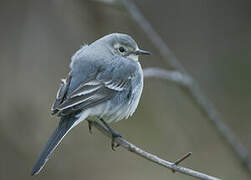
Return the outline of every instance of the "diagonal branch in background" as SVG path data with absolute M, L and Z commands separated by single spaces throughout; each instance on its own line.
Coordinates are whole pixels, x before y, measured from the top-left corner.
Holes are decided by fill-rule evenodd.
M 174 162 L 176 163 L 169 162 L 160 158 L 157 156 L 147 152 L 138 147 L 127 141 L 124 138 L 120 137 L 119 137 L 115 139 L 115 141 L 116 143 L 129 151 L 134 153 L 137 155 L 157 164 L 167 168 L 173 171 L 173 172 L 177 172 L 191 176 L 199 179 L 206 180 L 219 180 L 221 179 L 211 176 L 207 175 L 203 173 L 187 168 L 180 166 L 176 165 L 178 164 L 190 155 L 192 154 L 190 153 L 187 154 L 187 155 L 176 161 Z M 99 123 L 95 121 L 93 121 L 91 125 L 97 129 L 105 135 L 110 138 L 112 138 L 111 133 Z
M 147 35 L 148 37 L 157 48 L 160 52 L 160 53 L 167 61 L 174 71 L 168 71 L 161 69 L 144 69 L 147 73 L 146 77 L 155 77 L 165 79 L 177 83 L 186 89 L 188 93 L 192 98 L 192 99 L 198 106 L 200 110 L 215 126 L 218 131 L 226 140 L 236 154 L 239 159 L 251 173 L 251 163 L 250 158 L 246 149 L 238 139 L 234 135 L 231 130 L 224 122 L 212 104 L 207 97 L 203 94 L 198 85 L 190 75 L 190 74 L 186 72 L 184 68 L 179 62 L 177 58 L 171 51 L 167 45 L 157 33 L 143 15 L 133 2 L 129 0 L 93 0 L 109 4 L 118 5 L 122 4 L 124 7 Z M 177 76 L 182 75 L 181 77 L 186 79 L 181 79 Z M 187 79 L 189 82 L 188 84 Z
M 183 74 L 177 71 L 166 70 L 159 68 L 144 68 L 143 70 L 144 74 L 144 78 L 157 78 L 167 80 L 170 82 L 184 86 L 188 86 L 191 82 L 191 79 L 186 76 Z
M 186 77 L 191 82 L 185 85 L 187 91 L 194 101 L 198 106 L 202 113 L 205 114 L 208 119 L 214 124 L 218 131 L 226 140 L 231 146 L 234 151 L 242 163 L 248 168 L 249 172 L 251 172 L 251 162 L 248 153 L 246 149 L 242 144 L 234 135 L 228 126 L 224 122 L 212 104 L 206 96 L 202 92 L 199 87 L 198 83 L 194 81 L 190 74 L 186 72 L 184 67 L 180 64 L 177 58 L 171 51 L 167 45 L 158 34 L 147 20 L 133 2 L 129 0 L 119 0 L 124 7 L 130 14 L 132 17 L 138 24 L 141 28 L 147 35 L 148 37 L 157 48 L 161 54 L 166 60 L 171 67 L 175 70 L 182 73 L 184 77 Z
M 202 93 L 197 85 L 190 76 L 188 76 L 185 74 L 178 71 L 174 71 L 166 70 L 159 68 L 145 68 L 144 71 L 144 77 L 147 78 L 157 78 L 167 80 L 169 81 L 177 84 L 188 90 L 188 91 L 196 102 L 200 108 L 203 113 L 214 123 L 217 129 L 221 134 L 224 137 L 234 150 L 240 159 L 246 166 L 249 170 L 250 172 L 251 168 L 251 163 L 248 154 L 247 150 L 245 148 L 238 140 L 227 126 L 220 118 L 218 113 L 214 108 L 213 106 L 206 98 Z

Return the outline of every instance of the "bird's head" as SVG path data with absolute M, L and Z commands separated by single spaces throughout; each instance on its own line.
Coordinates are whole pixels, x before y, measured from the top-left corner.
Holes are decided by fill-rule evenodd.
M 135 61 L 139 61 L 138 60 L 139 55 L 150 55 L 150 52 L 143 50 L 139 49 L 137 44 L 133 38 L 132 40 L 132 37 L 126 34 L 117 33 L 113 33 L 108 35 L 107 35 L 97 41 L 97 43 L 101 43 L 114 55 L 118 55 L 127 58 L 129 58 Z

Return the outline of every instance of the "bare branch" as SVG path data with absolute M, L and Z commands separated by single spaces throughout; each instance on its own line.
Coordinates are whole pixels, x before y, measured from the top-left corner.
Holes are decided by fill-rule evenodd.
M 186 72 L 184 67 L 182 66 L 177 58 L 171 51 L 167 45 L 154 29 L 151 25 L 136 6 L 136 5 L 129 0 L 119 0 L 126 10 L 129 12 L 132 17 L 138 24 L 152 42 L 154 44 L 171 67 L 176 70 L 176 73 L 181 72 L 183 76 L 182 77 L 189 80 L 189 83 L 186 83 L 186 81 L 175 81 L 179 84 L 185 85 L 188 91 L 187 91 L 194 101 L 198 106 L 202 113 L 204 113 L 207 118 L 213 123 L 218 131 L 226 140 L 231 146 L 234 151 L 241 161 L 248 169 L 251 173 L 251 163 L 249 155 L 247 150 L 237 138 L 236 138 L 231 130 L 224 122 L 217 111 L 207 97 L 204 95 L 199 87 L 198 83 L 194 81 L 190 74 Z M 169 72 L 164 73 L 160 71 L 158 73 L 161 77 L 167 79 L 178 80 L 172 76 Z M 158 75 L 154 75 L 155 77 Z
M 208 118 L 214 123 L 221 134 L 225 137 L 227 141 L 232 147 L 235 151 L 243 163 L 247 166 L 250 171 L 251 169 L 251 164 L 249 159 L 247 150 L 245 148 L 238 140 L 227 126 L 220 118 L 218 113 L 214 108 L 213 106 L 202 93 L 197 85 L 194 82 L 189 75 L 188 77 L 187 74 L 181 73 L 177 71 L 170 71 L 159 68 L 147 68 L 145 69 L 144 70 L 144 77 L 147 78 L 157 78 L 164 79 L 182 86 L 185 87 L 198 105 L 202 112 L 205 113 Z
M 166 70 L 159 68 L 147 68 L 143 69 L 145 79 L 146 78 L 159 78 L 167 80 L 171 82 L 185 86 L 189 85 L 191 82 L 190 78 L 189 78 L 181 73 L 177 71 Z
M 249 172 L 251 172 L 251 163 L 249 155 L 247 150 L 242 144 L 235 136 L 231 130 L 224 122 L 212 104 L 206 96 L 202 92 L 199 87 L 198 83 L 194 81 L 190 74 L 186 72 L 184 67 L 180 64 L 177 58 L 171 51 L 167 45 L 154 29 L 151 25 L 136 6 L 129 0 L 119 0 L 124 7 L 147 35 L 148 37 L 157 48 L 168 64 L 175 70 L 173 71 L 168 71 L 157 68 L 149 68 L 144 71 L 146 77 L 153 77 L 166 79 L 176 83 L 183 86 L 187 91 L 188 95 L 192 97 L 193 101 L 197 104 L 201 112 L 213 123 L 220 134 L 222 135 L 232 148 L 241 162 L 248 168 Z M 117 4 L 118 0 L 94 0 L 108 4 Z
M 175 160 L 176 163 L 169 162 L 160 158 L 157 156 L 147 152 L 143 150 L 138 147 L 127 141 L 124 138 L 120 137 L 119 137 L 115 139 L 115 141 L 116 143 L 129 151 L 134 153 L 144 158 L 157 164 L 167 168 L 173 171 L 174 172 L 179 172 L 199 179 L 206 180 L 219 180 L 221 179 L 211 176 L 207 175 L 203 173 L 187 168 L 180 166 L 176 165 L 191 155 L 190 153 L 176 161 Z M 110 138 L 112 138 L 110 132 L 100 124 L 98 122 L 94 121 L 91 125 L 97 129 L 105 135 Z
M 117 4 L 115 5 L 120 5 L 120 3 L 116 0 L 91 0 L 93 1 L 100 2 L 105 4 L 112 5 Z

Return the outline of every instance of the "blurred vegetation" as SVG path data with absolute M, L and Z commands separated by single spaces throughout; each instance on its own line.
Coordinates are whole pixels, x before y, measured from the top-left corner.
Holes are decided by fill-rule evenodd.
M 142 67 L 158 67 L 169 68 L 145 35 L 122 8 L 106 5 L 92 1 L 76 0 L 69 1 L 63 0 L 33 0 L 13 1 L 0 0 L 0 77 L 0 100 L 0 139 L 1 155 L 0 168 L 0 179 L 30 179 L 30 170 L 48 138 L 57 125 L 57 119 L 50 116 L 49 110 L 56 93 L 61 78 L 66 76 L 71 55 L 84 43 L 90 43 L 102 36 L 114 32 L 123 32 L 132 35 L 143 49 L 152 51 L 153 55 L 141 58 Z M 174 0 L 162 1 L 138 0 L 137 5 L 160 34 L 188 70 L 199 83 L 221 114 L 224 120 L 247 148 L 251 154 L 251 123 L 249 114 L 251 105 L 250 85 L 251 75 L 251 50 L 251 21 L 250 1 L 228 1 Z M 183 165 L 227 180 L 250 179 L 250 174 L 240 163 L 228 145 L 217 132 L 214 127 L 198 110 L 188 97 L 174 84 L 161 81 L 146 80 L 142 98 L 139 107 L 132 118 L 111 125 L 127 139 L 145 149 L 171 161 L 189 151 L 193 152 L 193 156 L 181 164 Z M 39 176 L 32 178 L 41 179 L 118 179 L 122 180 L 126 179 L 193 179 L 190 177 L 172 173 L 165 169 L 157 166 L 122 149 L 113 152 L 110 148 L 110 141 L 97 131 L 90 135 L 85 122 L 72 131 L 63 141 Z

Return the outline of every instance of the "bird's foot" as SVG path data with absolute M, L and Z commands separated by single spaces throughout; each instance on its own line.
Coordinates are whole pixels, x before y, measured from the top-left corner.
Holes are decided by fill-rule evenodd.
M 123 137 L 118 133 L 116 132 L 103 120 L 105 119 L 100 118 L 100 120 L 111 134 L 112 138 L 111 145 L 112 150 L 116 151 L 115 150 L 115 148 L 119 147 L 119 144 L 115 144 L 115 139 L 119 137 Z
M 115 143 L 115 139 L 119 137 L 123 137 L 118 133 L 113 131 L 111 133 L 112 136 L 111 147 L 114 152 L 116 150 L 114 149 L 120 146 L 120 144 L 117 144 Z

